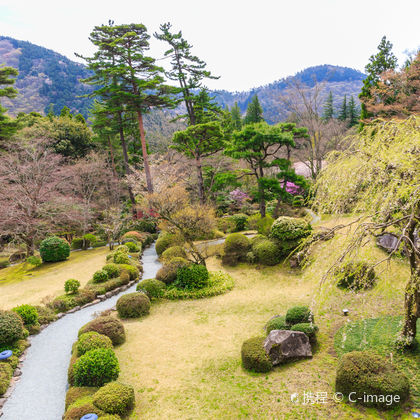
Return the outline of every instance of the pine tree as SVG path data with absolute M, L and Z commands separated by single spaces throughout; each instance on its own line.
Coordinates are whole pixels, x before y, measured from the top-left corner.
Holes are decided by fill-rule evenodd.
M 239 130 L 243 127 L 242 126 L 241 112 L 237 102 L 235 102 L 233 107 L 232 107 L 230 111 L 232 120 L 233 129 L 235 130 Z
M 324 105 L 323 116 L 322 118 L 326 121 L 328 121 L 333 118 L 334 114 L 333 97 L 333 95 L 331 91 L 330 91 L 326 101 Z
M 263 110 L 261 106 L 257 95 L 254 95 L 253 99 L 252 100 L 248 105 L 245 117 L 244 118 L 244 125 L 264 121 L 263 116 Z
M 338 115 L 338 119 L 342 121 L 344 121 L 346 120 L 348 116 L 347 99 L 346 95 L 344 95 L 344 98 Z
M 351 127 L 357 124 L 359 119 L 359 115 L 360 115 L 357 109 L 355 101 L 353 96 L 351 96 L 347 107 L 348 122 L 348 126 Z
M 18 92 L 12 85 L 15 83 L 15 79 L 18 75 L 18 71 L 14 67 L 10 67 L 0 66 L 0 97 L 15 98 Z M 0 105 L 0 142 L 8 139 L 16 132 L 17 126 L 16 122 L 6 115 L 5 114 L 7 109 Z
M 371 89 L 378 86 L 380 76 L 384 71 L 396 69 L 397 63 L 397 59 L 392 50 L 392 43 L 387 40 L 385 35 L 381 40 L 381 41 L 378 47 L 378 53 L 371 56 L 368 63 L 365 68 L 367 76 L 364 80 L 362 89 L 359 98 L 361 102 L 360 128 L 363 128 L 363 121 L 373 116 L 368 111 L 365 104 L 371 97 Z

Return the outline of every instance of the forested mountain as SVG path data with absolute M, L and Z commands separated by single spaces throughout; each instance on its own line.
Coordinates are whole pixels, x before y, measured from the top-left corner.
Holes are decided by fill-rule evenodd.
M 91 87 L 78 81 L 88 76 L 89 72 L 83 65 L 72 61 L 60 54 L 48 49 L 38 46 L 26 41 L 19 41 L 9 37 L 0 36 L 0 64 L 5 64 L 17 68 L 19 72 L 16 86 L 20 94 L 13 100 L 4 99 L 2 104 L 9 109 L 9 115 L 16 115 L 20 112 L 37 111 L 43 113 L 48 112 L 49 105 L 54 103 L 54 112 L 59 113 L 63 106 L 69 107 L 73 114 L 79 112 L 87 118 L 91 100 L 80 96 L 90 92 Z M 223 90 L 213 92 L 219 105 L 231 107 L 237 101 L 241 111 L 245 112 L 247 105 L 255 94 L 259 95 L 260 102 L 264 110 L 264 117 L 271 124 L 285 119 L 289 111 L 281 101 L 281 97 L 285 95 L 290 84 L 295 80 L 312 87 L 318 82 L 322 87 L 320 95 L 322 99 L 326 97 L 329 91 L 332 91 L 336 110 L 341 105 L 344 95 L 357 97 L 360 91 L 364 74 L 356 70 L 344 67 L 328 65 L 322 65 L 308 68 L 292 76 L 274 82 L 245 92 L 230 92 Z M 169 133 L 162 129 L 171 119 L 170 113 L 160 112 L 146 119 L 146 127 L 158 144 L 161 136 L 165 137 Z

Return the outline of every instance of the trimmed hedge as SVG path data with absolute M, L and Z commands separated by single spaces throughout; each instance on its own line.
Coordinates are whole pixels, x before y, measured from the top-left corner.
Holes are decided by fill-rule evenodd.
M 140 282 L 137 286 L 136 290 L 142 292 L 144 292 L 151 300 L 161 298 L 164 296 L 166 285 L 164 282 L 154 279 L 145 279 Z
M 94 331 L 90 331 L 81 335 L 76 343 L 77 355 L 79 357 L 91 350 L 99 348 L 105 348 L 112 349 L 112 341 L 108 336 L 98 333 Z
M 116 264 L 130 265 L 130 259 L 127 253 L 125 253 L 121 251 L 118 251 L 113 254 L 113 262 Z
M 251 246 L 250 241 L 245 235 L 238 233 L 233 233 L 228 235 L 224 243 L 224 252 L 222 260 L 223 264 L 232 265 L 236 265 L 240 260 L 244 261 Z
M 163 232 L 158 238 L 155 245 L 155 248 L 158 255 L 161 256 L 164 251 L 169 247 L 181 244 L 183 242 L 179 235 L 168 233 L 170 232 Z
M 24 304 L 11 309 L 15 312 L 20 316 L 25 326 L 34 325 L 38 324 L 38 314 L 37 310 L 34 306 L 26 304 Z
M 7 363 L 0 363 L 0 396 L 2 396 L 7 390 L 9 386 L 13 373 L 13 369 L 11 365 Z
M 277 244 L 272 241 L 268 239 L 264 239 L 257 242 L 253 248 L 253 254 L 255 255 L 256 259 L 259 263 L 264 265 L 271 266 L 278 264 L 281 260 L 281 252 Z
M 120 372 L 118 360 L 113 350 L 111 349 L 98 348 L 87 352 L 74 362 L 73 371 L 74 382 L 76 386 L 100 386 L 117 379 Z
M 306 306 L 296 306 L 289 309 L 286 314 L 286 323 L 289 325 L 293 325 L 303 323 L 309 323 L 314 321 L 313 314 L 312 314 L 310 309 Z
M 113 414 L 126 415 L 134 408 L 135 400 L 134 387 L 117 382 L 112 382 L 102 387 L 94 394 L 93 399 L 94 405 L 106 413 Z
M 286 317 L 284 316 L 278 316 L 269 320 L 266 325 L 265 328 L 267 335 L 273 330 L 289 330 L 290 326 L 286 323 Z
M 372 266 L 365 262 L 351 262 L 346 264 L 342 267 L 335 271 L 334 275 L 337 281 L 337 286 L 341 288 L 356 291 L 363 289 L 369 289 L 373 287 L 375 283 L 376 277 L 375 272 Z
M 24 338 L 24 325 L 22 320 L 20 316 L 16 312 L 10 311 L 6 311 L 0 310 L 0 346 L 4 344 L 11 344 L 20 339 Z
M 96 387 L 70 387 L 66 393 L 65 406 L 66 411 L 68 407 L 79 399 L 80 399 L 84 397 L 91 396 L 99 389 Z
M 186 258 L 186 253 L 183 247 L 178 245 L 176 245 L 168 248 L 162 253 L 161 258 L 164 260 L 169 262 L 172 259 L 176 257 L 185 258 Z
M 143 316 L 148 314 L 150 310 L 150 300 L 145 293 L 135 292 L 133 293 L 129 293 L 122 296 L 118 299 L 116 306 L 118 313 L 121 318 L 135 318 Z
M 245 341 L 242 346 L 241 350 L 241 354 L 242 364 L 245 369 L 250 371 L 264 373 L 269 372 L 273 367 L 272 363 L 263 346 L 266 337 L 254 337 Z
M 118 264 L 119 269 L 121 270 L 120 273 L 122 274 L 123 271 L 127 271 L 129 273 L 130 277 L 131 280 L 135 280 L 139 278 L 140 272 L 139 268 L 129 264 Z
M 168 285 L 172 283 L 176 280 L 177 272 L 179 268 L 189 265 L 189 263 L 186 259 L 177 257 L 172 259 L 170 263 L 166 264 L 157 271 L 156 275 L 156 279 L 161 281 Z
M 257 222 L 257 230 L 259 234 L 266 235 L 266 236 L 270 234 L 271 228 L 274 222 L 274 220 L 271 216 L 267 214 L 264 218 L 260 218 Z
M 67 294 L 76 294 L 78 291 L 80 286 L 80 282 L 76 279 L 70 279 L 66 280 L 64 285 L 64 289 Z
M 123 324 L 117 319 L 110 316 L 101 316 L 91 321 L 83 326 L 79 331 L 78 335 L 79 337 L 84 333 L 91 331 L 95 331 L 101 334 L 108 336 L 111 340 L 113 345 L 117 345 L 122 344 L 125 340 L 125 332 Z
M 393 364 L 386 359 L 372 352 L 365 352 L 355 351 L 344 354 L 341 359 L 337 368 L 335 388 L 337 392 L 339 392 L 348 397 L 351 393 L 351 399 L 365 406 L 383 409 L 389 409 L 399 405 L 406 401 L 409 396 L 409 382 L 406 376 Z M 366 396 L 382 396 L 385 398 L 385 402 L 377 401 L 374 399 L 366 399 Z M 395 401 L 395 397 L 399 398 L 399 401 Z M 387 400 L 392 402 L 388 405 Z
M 102 267 L 102 270 L 108 273 L 108 278 L 115 278 L 119 276 L 121 271 L 121 269 L 117 264 L 113 263 L 109 263 Z
M 92 277 L 93 283 L 100 283 L 104 282 L 108 280 L 108 272 L 104 270 L 97 270 L 93 275 L 93 279 Z
M 44 263 L 45 262 L 56 262 L 65 260 L 69 257 L 70 253 L 70 246 L 67 241 L 61 238 L 53 236 L 45 239 L 40 243 L 40 255 Z
M 128 249 L 129 253 L 139 253 L 141 251 L 141 247 L 135 243 L 133 242 L 127 242 L 123 245 L 126 246 Z
M 174 286 L 180 289 L 189 290 L 200 289 L 208 285 L 209 273 L 206 267 L 202 265 L 194 264 L 178 268 L 175 283 L 174 281 Z
M 64 420 L 79 420 L 85 415 L 91 413 L 98 414 L 96 415 L 101 416 L 105 413 L 94 405 L 92 400 L 92 396 L 86 396 L 77 400 L 69 406 L 64 416 Z
M 311 234 L 312 227 L 307 221 L 301 218 L 297 218 L 282 216 L 275 220 L 271 228 L 270 238 L 276 241 L 281 250 L 284 255 L 288 254 L 299 245 L 300 241 Z

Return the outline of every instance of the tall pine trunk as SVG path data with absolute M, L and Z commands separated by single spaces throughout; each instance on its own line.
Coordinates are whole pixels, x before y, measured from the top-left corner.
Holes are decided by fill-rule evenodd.
M 111 162 L 113 173 L 114 176 L 117 177 L 117 173 L 116 168 L 114 157 L 113 149 L 111 141 L 110 135 L 107 136 L 108 140 L 108 144 L 110 152 Z
M 142 113 L 139 111 L 137 111 L 139 129 L 141 141 L 142 150 L 144 166 L 145 173 L 146 177 L 147 189 L 149 193 L 153 193 L 153 186 L 149 163 L 144 130 L 143 119 Z
M 201 160 L 200 156 L 199 156 L 195 158 L 196 170 L 197 170 L 198 186 L 198 191 L 199 199 L 201 204 L 205 204 L 204 184 L 202 172 L 202 167 Z
M 264 194 L 264 189 L 260 181 L 264 176 L 263 168 L 260 165 L 259 170 L 259 175 L 257 175 L 258 190 L 259 196 L 259 207 L 261 216 L 263 219 L 266 215 L 266 204 Z

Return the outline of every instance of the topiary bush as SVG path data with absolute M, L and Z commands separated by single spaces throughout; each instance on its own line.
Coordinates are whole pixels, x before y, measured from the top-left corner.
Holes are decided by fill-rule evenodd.
M 335 386 L 336 392 L 340 392 L 349 398 L 352 402 L 356 402 L 369 407 L 376 407 L 382 409 L 389 409 L 399 405 L 406 401 L 409 396 L 409 382 L 407 378 L 396 366 L 386 359 L 372 352 L 366 352 L 354 351 L 349 353 L 344 354 L 339 362 L 337 369 Z M 381 401 L 373 397 L 379 397 L 384 396 Z
M 80 420 L 84 415 L 89 414 L 96 414 L 100 416 L 104 415 L 105 413 L 93 404 L 93 400 L 92 396 L 86 396 L 80 398 L 71 404 L 68 408 L 64 416 L 64 420 Z
M 10 311 L 6 311 L 0 310 L 0 345 L 7 344 L 11 344 L 20 339 L 24 338 L 24 325 L 22 320 L 20 316 L 16 312 Z
M 84 235 L 82 239 L 83 239 L 83 249 L 87 249 L 92 246 L 97 242 L 97 238 L 94 234 L 88 233 Z
M 120 264 L 129 265 L 130 263 L 130 259 L 127 253 L 121 252 L 122 251 L 118 251 L 113 254 L 113 262 L 116 264 Z
M 76 343 L 77 356 L 79 357 L 91 350 L 99 348 L 108 348 L 112 349 L 112 342 L 110 338 L 106 335 L 100 334 L 94 331 L 90 331 L 81 335 Z
M 42 259 L 38 257 L 34 256 L 29 256 L 26 260 L 26 262 L 36 267 L 40 266 L 42 263 Z
M 128 254 L 129 252 L 129 247 L 125 244 L 123 245 L 119 245 L 116 249 L 115 251 L 118 252 L 125 253 L 123 254 Z
M 341 288 L 356 291 L 363 289 L 368 289 L 373 287 L 375 283 L 376 277 L 374 269 L 371 265 L 365 262 L 351 262 L 346 264 L 342 267 L 335 271 L 334 275 L 337 281 L 337 286 Z
M 164 291 L 165 293 L 166 284 L 163 282 L 156 279 L 145 279 L 140 282 L 137 286 L 136 290 L 142 292 L 144 292 L 149 298 L 151 300 L 164 297 Z
M 183 247 L 179 246 L 171 246 L 164 251 L 161 256 L 162 260 L 170 262 L 169 261 L 175 257 L 186 258 L 186 253 Z
M 265 328 L 267 335 L 273 330 L 289 330 L 290 326 L 286 323 L 286 317 L 284 316 L 276 316 L 269 320 L 266 325 Z
M 9 386 L 13 373 L 13 369 L 11 365 L 7 363 L 0 363 L 0 396 L 2 396 L 7 390 Z
M 264 218 L 260 218 L 257 222 L 257 229 L 258 233 L 267 236 L 270 234 L 271 228 L 274 222 L 274 220 L 271 216 L 267 214 Z
M 247 254 L 250 249 L 250 241 L 245 235 L 238 233 L 233 233 L 228 235 L 225 241 L 224 246 L 224 254 L 222 260 L 223 264 L 231 265 L 235 265 L 238 261 L 245 260 Z
M 101 334 L 108 336 L 111 340 L 113 345 L 117 345 L 122 344 L 125 340 L 125 332 L 123 324 L 117 319 L 110 316 L 101 316 L 91 321 L 85 325 L 80 329 L 78 333 L 79 337 L 83 334 L 90 331 L 95 331 Z
M 39 251 L 43 262 L 55 262 L 62 261 L 68 258 L 70 254 L 70 246 L 67 241 L 61 238 L 53 236 L 45 239 L 40 243 L 40 247 Z
M 303 332 L 304 333 L 308 336 L 309 340 L 312 345 L 316 343 L 316 335 L 319 329 L 318 326 L 312 323 L 299 323 L 292 326 L 291 326 L 290 330 Z
M 286 314 L 286 323 L 289 325 L 293 325 L 301 323 L 309 323 L 314 321 L 313 315 L 310 309 L 306 306 L 296 306 L 289 309 Z
M 139 232 L 135 231 L 127 231 L 122 237 L 122 239 L 133 239 L 138 242 L 142 243 L 144 238 L 143 239 L 143 235 Z
M 245 341 L 242 346 L 241 352 L 242 364 L 245 369 L 250 371 L 263 373 L 268 372 L 272 369 L 273 365 L 263 346 L 266 337 L 254 337 Z
M 136 267 L 129 264 L 118 264 L 119 269 L 121 270 L 120 273 L 122 274 L 123 270 L 124 271 L 128 272 L 131 280 L 135 280 L 139 278 L 140 272 L 140 270 Z
M 78 400 L 85 397 L 89 396 L 93 396 L 93 394 L 99 389 L 96 387 L 73 387 L 73 386 L 68 389 L 66 393 L 65 404 L 65 409 L 67 410 L 69 406 L 76 402 Z
M 208 284 L 209 277 L 209 273 L 206 267 L 202 265 L 194 264 L 178 268 L 175 283 L 174 281 L 174 286 L 180 289 L 192 290 L 195 289 L 200 289 L 204 287 Z
M 26 304 L 24 304 L 11 309 L 15 312 L 20 316 L 25 326 L 29 326 L 38 324 L 38 314 L 37 310 L 34 306 Z
M 135 318 L 143 316 L 148 314 L 150 310 L 150 300 L 145 293 L 135 292 L 133 293 L 129 293 L 122 296 L 118 299 L 116 306 L 118 313 L 121 318 Z
M 76 294 L 78 291 L 80 286 L 80 282 L 78 280 L 74 279 L 69 279 L 65 281 L 64 289 L 67 294 Z
M 267 238 L 269 237 L 259 234 L 258 234 L 250 238 L 251 249 L 254 250 L 254 247 L 261 241 L 269 239 Z
M 284 256 L 288 254 L 299 245 L 300 241 L 310 235 L 312 229 L 310 224 L 305 220 L 301 218 L 297 218 L 282 216 L 276 219 L 271 227 L 270 238 L 276 241 Z
M 137 253 L 141 251 L 141 249 L 136 243 L 132 242 L 127 242 L 123 245 L 126 246 L 128 249 L 129 253 Z
M 190 264 L 186 259 L 178 257 L 174 257 L 171 261 L 160 268 L 156 274 L 156 279 L 161 281 L 168 285 L 172 283 L 176 280 L 177 272 L 180 267 L 184 267 Z
M 155 245 L 155 248 L 158 255 L 161 256 L 164 251 L 168 248 L 172 246 L 181 244 L 183 242 L 179 235 L 168 233 L 170 232 L 163 232 L 158 238 Z
M 108 276 L 108 272 L 102 269 L 95 272 L 92 279 L 93 283 L 101 283 L 107 281 L 109 277 Z
M 135 400 L 134 387 L 117 382 L 111 382 L 99 389 L 93 396 L 93 404 L 105 412 L 112 414 L 126 415 L 134 408 Z
M 112 349 L 102 348 L 91 350 L 82 355 L 74 364 L 73 369 L 74 382 L 76 386 L 101 386 L 117 379 L 120 371 L 117 357 Z
M 253 252 L 255 256 L 257 261 L 261 264 L 269 266 L 275 265 L 279 263 L 281 259 L 281 252 L 277 244 L 272 241 L 267 239 L 261 240 L 253 247 Z
M 102 267 L 102 270 L 106 272 L 108 275 L 108 277 L 109 279 L 118 277 L 120 275 L 121 269 L 117 264 L 113 263 L 109 263 Z
M 314 318 L 312 313 L 310 309 L 306 306 L 293 306 L 295 307 L 289 309 L 286 314 L 286 320 L 287 324 L 292 325 L 304 323 L 309 322 L 313 322 Z

